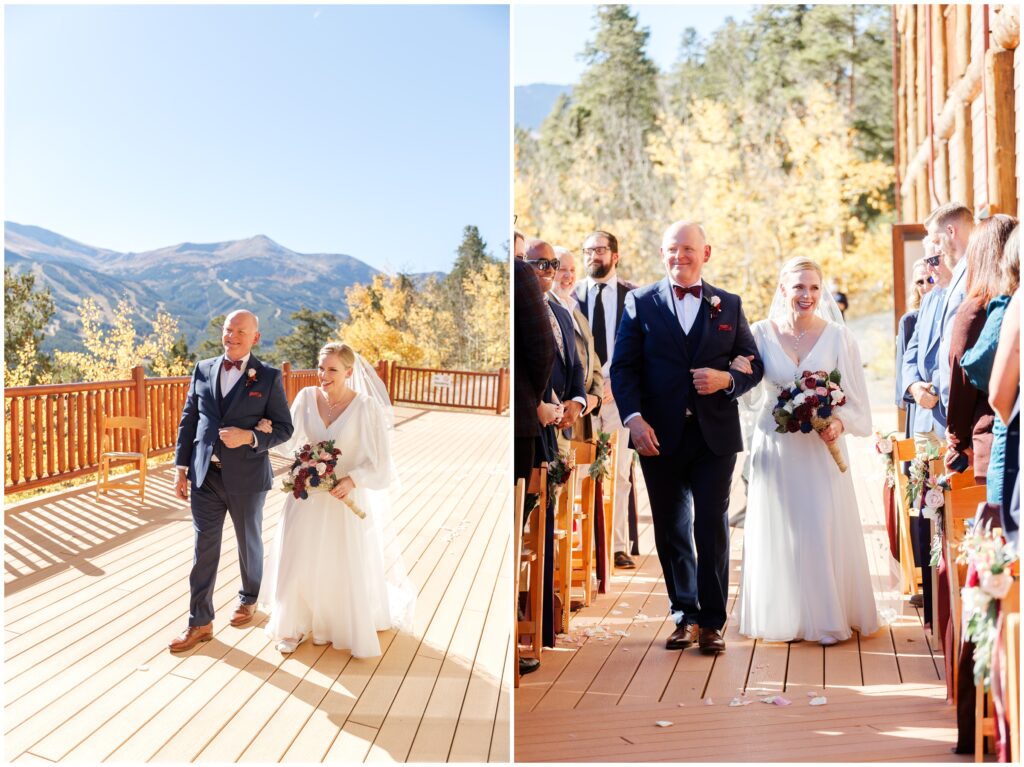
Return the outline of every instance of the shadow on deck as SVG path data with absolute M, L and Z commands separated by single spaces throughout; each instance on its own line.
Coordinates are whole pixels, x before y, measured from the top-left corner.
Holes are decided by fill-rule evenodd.
M 292 656 L 281 656 L 264 633 L 265 615 L 246 628 L 229 627 L 225 613 L 235 601 L 239 578 L 234 535 L 226 530 L 215 602 L 219 612 L 214 639 L 179 657 L 168 653 L 165 643 L 186 624 L 193 530 L 187 505 L 172 497 L 170 465 L 151 472 L 145 505 L 132 492 L 114 491 L 97 501 L 90 485 L 44 496 L 5 509 L 5 755 L 9 761 L 224 761 L 509 760 L 509 623 L 511 584 L 508 573 L 508 418 L 413 409 L 399 409 L 394 447 L 403 489 L 394 500 L 395 520 L 410 576 L 420 591 L 414 634 L 381 633 L 382 656 L 356 660 L 347 652 L 305 643 Z M 271 491 L 264 513 L 264 541 L 272 541 L 286 495 Z

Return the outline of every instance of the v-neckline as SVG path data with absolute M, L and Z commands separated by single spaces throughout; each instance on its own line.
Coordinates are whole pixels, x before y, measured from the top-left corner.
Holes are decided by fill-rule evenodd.
M 830 327 L 828 321 L 806 354 L 799 360 L 795 362 L 786 350 L 779 330 L 772 319 L 768 321 L 775 335 L 781 351 L 786 358 L 793 364 L 794 368 L 800 368 L 804 363 L 806 359 L 812 355 L 823 337 Z
M 320 413 L 317 398 L 317 390 L 314 389 L 313 397 L 314 401 L 313 405 L 316 416 L 324 428 L 325 432 L 329 434 L 330 430 L 344 418 L 351 410 L 355 402 L 358 398 L 358 392 L 352 399 L 341 413 L 332 421 L 329 424 L 325 421 Z

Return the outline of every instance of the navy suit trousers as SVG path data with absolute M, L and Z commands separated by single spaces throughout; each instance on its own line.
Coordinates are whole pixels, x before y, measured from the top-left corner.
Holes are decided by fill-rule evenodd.
M 656 547 L 664 575 L 672 612 L 683 614 L 677 622 L 696 622 L 701 628 L 721 629 L 726 622 L 729 572 L 729 539 L 728 508 L 732 476 L 737 454 L 716 455 L 707 446 L 696 417 L 687 418 L 679 449 L 674 454 L 639 457 L 650 501 Z
M 225 490 L 221 471 L 211 467 L 201 487 L 192 486 L 190 499 L 195 536 L 194 561 L 190 576 L 190 588 L 191 592 L 189 626 L 200 626 L 211 622 L 214 617 L 213 596 L 219 564 L 225 516 L 230 514 L 238 546 L 241 581 L 239 593 L 242 602 L 253 605 L 257 600 L 261 583 L 264 557 L 262 533 L 263 506 L 266 492 L 244 493 L 229 493 Z

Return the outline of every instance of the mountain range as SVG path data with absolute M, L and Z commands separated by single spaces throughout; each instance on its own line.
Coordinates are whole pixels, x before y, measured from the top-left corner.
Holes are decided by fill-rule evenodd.
M 515 125 L 532 133 L 538 131 L 545 118 L 550 114 L 559 96 L 572 93 L 572 86 L 539 83 L 514 87 L 514 93 L 515 105 L 514 109 Z
M 31 271 L 36 275 L 36 287 L 49 286 L 57 309 L 42 349 L 80 350 L 78 305 L 85 296 L 93 298 L 109 320 L 119 299 L 126 294 L 144 321 L 136 327 L 145 333 L 159 308 L 175 317 L 191 348 L 207 335 L 209 319 L 239 307 L 251 308 L 261 319 L 262 347 L 270 346 L 279 336 L 290 334 L 294 325 L 289 315 L 303 306 L 315 311 L 328 310 L 343 318 L 347 313 L 345 290 L 355 284 L 370 282 L 378 270 L 349 255 L 325 253 L 309 254 L 295 252 L 262 235 L 219 243 L 184 243 L 139 253 L 124 253 L 88 245 L 37 226 L 29 226 L 7 221 L 5 225 L 5 265 L 18 274 Z M 411 275 L 416 280 L 430 275 Z

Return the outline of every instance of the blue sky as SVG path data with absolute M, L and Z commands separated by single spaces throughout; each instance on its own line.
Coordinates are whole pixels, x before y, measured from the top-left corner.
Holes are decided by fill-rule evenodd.
M 537 83 L 572 84 L 576 82 L 585 66 L 577 57 L 593 34 L 595 5 L 516 5 L 514 12 L 514 66 L 513 81 L 516 86 Z M 631 5 L 631 9 L 638 15 L 640 25 L 651 29 L 647 53 L 661 70 L 668 70 L 676 59 L 683 31 L 692 25 L 705 40 L 731 15 L 736 21 L 747 17 L 753 5 Z
M 215 242 L 263 234 L 296 251 L 346 253 L 382 269 L 448 270 L 466 224 L 478 225 L 493 254 L 501 256 L 510 228 L 509 181 L 508 8 L 504 6 L 6 6 L 5 11 L 5 219 L 47 228 L 95 246 L 135 252 L 183 242 Z

